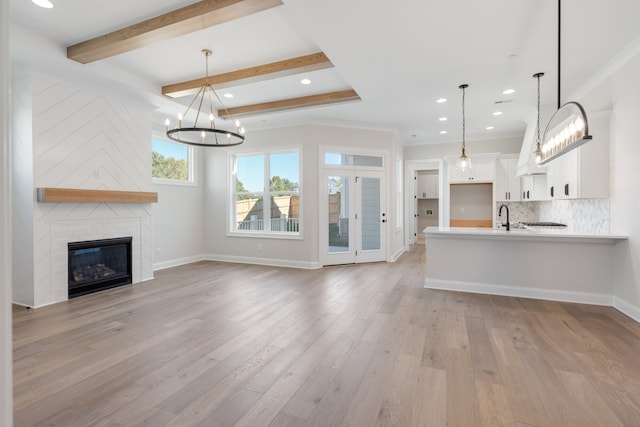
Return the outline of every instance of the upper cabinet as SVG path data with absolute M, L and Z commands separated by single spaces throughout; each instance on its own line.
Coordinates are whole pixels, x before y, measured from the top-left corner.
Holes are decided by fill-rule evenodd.
M 547 198 L 552 199 L 568 199 L 609 198 L 609 113 L 600 113 L 589 115 L 589 125 L 593 140 L 575 149 L 548 163 L 547 168 Z
M 496 154 L 479 154 L 470 156 L 472 167 L 471 169 L 464 172 L 456 169 L 456 164 L 457 156 L 446 156 L 447 162 L 449 183 L 454 183 L 458 184 L 463 183 L 493 183 L 496 178 Z
M 522 189 L 521 196 L 521 200 L 526 201 L 542 201 L 548 199 L 546 191 L 547 174 L 543 175 L 528 175 L 521 177 Z
M 417 199 L 439 199 L 438 178 L 438 173 L 419 173 L 417 176 Z
M 521 201 L 521 182 L 520 178 L 516 177 L 516 172 L 518 160 L 518 155 L 505 155 L 498 158 L 496 165 L 496 177 L 495 181 L 496 195 L 496 201 Z

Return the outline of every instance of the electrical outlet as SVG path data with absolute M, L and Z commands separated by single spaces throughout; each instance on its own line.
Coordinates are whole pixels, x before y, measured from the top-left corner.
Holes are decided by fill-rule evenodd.
M 460 213 L 464 213 L 465 212 L 465 208 L 463 207 L 460 208 Z
M 156 256 L 160 256 L 160 248 L 156 248 Z
M 258 251 L 262 251 L 263 250 L 263 246 L 262 243 L 258 243 L 257 248 Z

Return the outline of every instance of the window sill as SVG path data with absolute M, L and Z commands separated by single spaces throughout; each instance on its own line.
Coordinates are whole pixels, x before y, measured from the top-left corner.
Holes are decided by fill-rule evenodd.
M 234 231 L 227 232 L 227 237 L 259 238 L 272 239 L 297 240 L 303 240 L 303 236 L 302 233 L 278 233 L 274 232 L 252 231 L 246 231 L 240 232 Z
M 152 184 L 164 185 L 183 186 L 193 187 L 197 187 L 197 183 L 192 181 L 184 181 L 168 179 L 156 178 L 152 178 Z

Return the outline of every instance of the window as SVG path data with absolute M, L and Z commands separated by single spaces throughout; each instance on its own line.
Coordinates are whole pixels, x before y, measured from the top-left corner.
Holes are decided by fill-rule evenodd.
M 192 148 L 185 145 L 170 142 L 158 139 L 152 139 L 152 176 L 157 183 L 194 183 L 193 175 Z
M 232 192 L 233 196 L 232 213 L 233 220 L 231 226 L 232 232 L 254 233 L 300 234 L 301 217 L 299 163 L 299 151 L 292 151 L 251 155 L 238 155 L 234 157 L 234 175 Z
M 383 167 L 383 157 L 376 155 L 365 155 L 331 152 L 325 152 L 325 165 L 338 166 L 349 166 L 370 167 L 374 167 L 378 168 Z

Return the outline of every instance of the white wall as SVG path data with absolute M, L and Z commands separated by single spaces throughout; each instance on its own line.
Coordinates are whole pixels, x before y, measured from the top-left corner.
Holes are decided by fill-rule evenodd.
M 303 239 L 283 239 L 227 236 L 227 212 L 230 201 L 228 191 L 230 176 L 229 151 L 210 149 L 206 151 L 205 206 L 206 250 L 208 258 L 222 260 L 242 262 L 242 261 L 310 268 L 319 267 L 318 207 L 320 185 L 319 146 L 329 146 L 344 149 L 348 147 L 387 151 L 388 192 L 387 201 L 389 207 L 388 212 L 392 212 L 393 199 L 394 136 L 392 132 L 318 125 L 308 125 L 250 132 L 245 143 L 230 150 L 234 153 L 262 152 L 267 148 L 271 150 L 299 148 L 302 154 L 301 183 L 303 190 L 302 199 Z M 397 237 L 393 235 L 392 247 L 398 246 Z M 395 218 L 390 215 L 389 222 L 394 225 Z
M 420 160 L 441 158 L 448 155 L 459 155 L 462 144 L 445 143 L 447 144 L 436 144 L 408 145 L 404 147 L 404 154 L 405 160 Z M 506 139 L 476 141 L 466 143 L 466 150 L 468 155 L 473 156 L 474 154 L 489 153 L 511 154 L 520 153 L 522 138 L 510 138 Z
M 11 192 L 9 174 L 10 169 L 9 110 L 9 61 L 8 2 L 2 1 L 0 5 L 0 426 L 12 427 L 13 406 L 12 401 L 12 329 L 11 306 L 12 297 L 11 280 L 11 257 L 10 196 Z
M 613 113 L 611 119 L 611 192 L 610 205 L 612 233 L 629 235 L 628 241 L 617 245 L 615 260 L 615 306 L 640 321 L 640 197 L 638 197 L 638 185 L 640 181 L 640 168 L 637 163 L 640 158 L 640 145 L 638 141 L 640 133 L 640 90 L 640 53 L 612 76 Z
M 31 304 L 34 300 L 34 235 L 33 211 L 34 207 L 33 197 L 34 179 L 32 104 L 31 75 L 23 74 L 18 77 L 14 69 L 14 78 L 12 82 L 11 101 L 12 115 L 11 138 L 12 142 L 11 159 L 13 165 L 12 172 L 12 228 L 14 235 L 20 238 L 12 239 L 13 263 L 12 267 L 13 275 L 13 300 Z
M 204 207 L 204 165 L 205 149 L 194 148 L 195 185 L 184 185 L 154 184 L 152 189 L 158 193 L 158 203 L 153 205 L 153 266 L 154 270 L 192 262 L 203 259 L 205 251 L 205 236 L 203 232 L 205 224 Z

